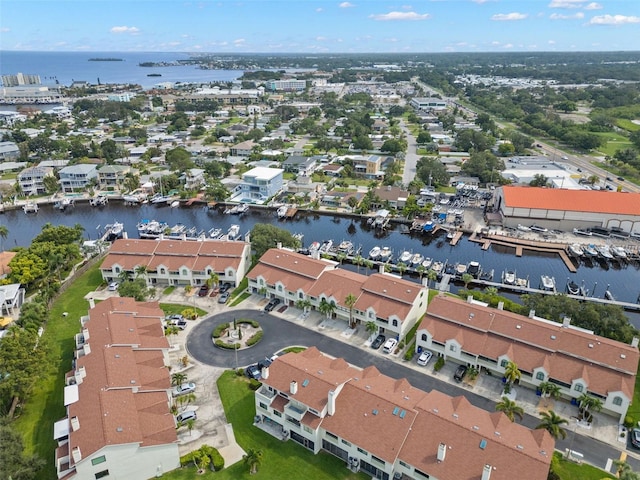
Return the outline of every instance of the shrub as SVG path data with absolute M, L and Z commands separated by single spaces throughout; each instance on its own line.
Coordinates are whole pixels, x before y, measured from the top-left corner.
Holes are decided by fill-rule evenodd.
M 252 337 L 247 340 L 246 345 L 248 346 L 252 346 L 259 342 L 262 338 L 263 337 L 263 333 L 264 332 L 260 331 L 255 333 Z
M 253 327 L 255 328 L 259 328 L 259 322 L 256 321 L 251 319 L 241 318 L 243 319 L 238 319 L 236 322 L 240 324 L 249 324 Z
M 254 391 L 258 390 L 261 386 L 262 385 L 259 381 L 254 379 L 250 379 L 249 382 L 249 389 L 253 391 Z
M 215 340 L 215 345 L 220 348 L 232 350 L 238 349 L 240 348 L 240 344 L 239 343 L 235 343 L 229 344 L 221 340 Z
M 412 359 L 415 354 L 415 343 L 412 342 L 407 350 L 404 355 L 404 360 L 409 361 Z
M 210 454 L 210 455 L 212 459 L 212 464 L 215 471 L 219 471 L 223 469 L 225 464 L 224 459 L 217 449 L 213 448 Z
M 223 332 L 229 328 L 229 323 L 227 322 L 228 323 L 223 323 L 215 327 L 213 331 L 212 332 L 212 338 L 220 338 Z
M 242 377 L 244 374 L 244 370 L 241 368 L 237 368 L 235 371 L 236 375 L 240 377 Z
M 224 459 L 216 448 L 208 445 L 202 445 L 199 449 L 188 453 L 180 458 L 180 462 L 182 466 L 195 465 L 194 458 L 200 454 L 204 454 L 210 457 L 211 461 L 211 467 L 216 471 L 221 471 L 224 467 Z
M 630 415 L 626 415 L 624 421 L 624 426 L 629 429 L 629 428 L 633 428 L 635 424 L 634 418 Z
M 434 365 L 434 371 L 438 371 L 441 370 L 445 363 L 444 357 L 439 356 L 437 360 Z

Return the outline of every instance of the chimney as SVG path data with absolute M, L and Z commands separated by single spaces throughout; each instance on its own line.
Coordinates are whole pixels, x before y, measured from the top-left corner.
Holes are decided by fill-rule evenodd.
M 72 416 L 70 422 L 72 431 L 76 431 L 80 428 L 79 419 L 76 417 L 78 416 Z
M 128 239 L 128 234 L 125 230 L 123 233 L 123 239 Z
M 440 443 L 438 447 L 437 458 L 438 463 L 439 463 L 445 460 L 446 452 L 447 448 L 446 444 L 442 443 Z
M 488 464 L 485 464 L 484 468 L 482 473 L 481 480 L 490 480 L 490 478 L 492 470 L 492 466 Z
M 261 377 L 264 379 L 268 379 L 269 375 L 269 367 L 266 366 L 262 368 L 261 373 Z
M 384 274 L 385 272 L 385 265 L 381 263 L 380 265 L 379 263 L 379 272 L 380 274 Z
M 534 318 L 535 316 L 535 310 L 531 309 L 533 310 L 530 310 L 528 317 L 530 318 Z
M 570 326 L 571 318 L 566 316 L 563 319 L 563 328 L 568 328 Z
M 277 242 L 276 247 L 278 249 L 282 249 L 282 244 L 281 242 Z
M 75 464 L 79 463 L 82 459 L 82 455 L 79 447 L 77 446 L 72 449 L 72 456 Z
M 472 295 L 468 295 L 467 298 L 467 303 L 472 303 L 474 299 Z
M 332 415 L 331 416 L 335 414 L 335 402 L 336 394 L 335 390 L 330 390 L 328 393 L 328 398 L 327 411 L 328 415 Z
M 96 308 L 95 307 L 95 301 L 92 297 L 90 298 L 89 299 L 90 309 Z
M 290 382 L 290 392 L 293 396 L 294 395 L 298 392 L 297 391 L 298 386 L 296 381 L 295 380 Z
M 638 347 L 639 341 L 640 339 L 637 337 L 633 337 L 631 344 L 632 347 Z
M 497 309 L 500 310 L 504 310 L 504 302 L 502 301 L 501 300 L 498 304 Z

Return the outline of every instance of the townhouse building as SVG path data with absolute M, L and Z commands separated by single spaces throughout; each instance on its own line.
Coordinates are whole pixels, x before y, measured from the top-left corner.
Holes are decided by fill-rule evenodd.
M 133 279 L 143 266 L 145 270 L 144 278 L 149 286 L 199 286 L 205 284 L 212 274 L 217 274 L 220 282 L 228 282 L 235 286 L 242 281 L 251 264 L 251 253 L 250 244 L 245 242 L 212 240 L 201 241 L 126 239 L 119 239 L 114 242 L 100 267 L 103 279 L 108 283 L 122 278 L 124 271 Z
M 64 193 L 71 193 L 77 191 L 84 191 L 90 184 L 92 180 L 98 176 L 96 165 L 88 164 L 75 164 L 77 165 L 66 166 L 59 171 L 59 182 Z
M 426 311 L 428 292 L 426 287 L 400 278 L 394 275 L 379 273 L 368 276 L 340 268 L 337 262 L 321 259 L 312 258 L 284 248 L 275 248 L 267 251 L 260 259 L 258 263 L 247 275 L 250 290 L 255 293 L 263 293 L 272 298 L 279 298 L 286 305 L 306 305 L 312 309 L 324 310 L 323 304 L 331 305 L 330 316 L 343 320 L 352 325 L 374 322 L 379 332 L 402 339 Z
M 97 169 L 97 175 L 98 185 L 101 190 L 115 191 L 116 190 L 123 190 L 124 183 L 128 174 L 133 174 L 138 175 L 137 171 L 129 166 L 119 165 L 104 165 Z
M 638 349 L 638 339 L 634 339 L 631 345 L 601 337 L 590 331 L 570 325 L 570 319 L 565 318 L 563 324 L 535 317 L 534 312 L 528 317 L 468 301 L 446 296 L 437 296 L 432 300 L 416 334 L 416 349 L 429 350 L 448 361 L 468 365 L 498 376 L 503 376 L 508 362 L 514 362 L 522 374 L 519 384 L 536 390 L 542 382 L 550 382 L 560 387 L 561 396 L 577 405 L 582 395 L 588 394 L 602 400 L 602 412 L 617 417 L 622 423 L 633 396 L 640 353 Z
M 27 167 L 18 174 L 17 180 L 21 190 L 26 195 L 42 195 L 46 193 L 44 181 L 45 177 L 55 177 L 53 167 L 39 166 Z
M 65 380 L 64 397 L 66 416 L 54 424 L 54 437 L 58 444 L 55 453 L 55 465 L 58 479 L 78 479 L 121 478 L 145 480 L 161 475 L 180 466 L 175 419 L 170 410 L 171 388 L 168 355 L 169 344 L 163 330 L 161 321 L 164 315 L 157 302 L 136 302 L 133 298 L 112 297 L 92 306 L 87 316 L 81 319 L 82 331 L 76 335 L 76 357 L 73 370 L 67 373 Z
M 287 353 L 262 370 L 262 386 L 255 392 L 256 426 L 284 441 L 292 440 L 315 453 L 325 450 L 343 460 L 347 468 L 384 480 L 394 479 L 415 480 L 509 480 L 513 478 L 515 464 L 520 480 L 543 480 L 547 478 L 554 447 L 554 440 L 546 430 L 532 430 L 511 421 L 501 412 L 490 413 L 472 405 L 464 396 L 451 397 L 435 390 L 428 393 L 414 387 L 405 379 L 395 379 L 382 374 L 374 365 L 363 369 L 348 364 L 344 359 L 330 357 L 313 347 L 298 353 Z

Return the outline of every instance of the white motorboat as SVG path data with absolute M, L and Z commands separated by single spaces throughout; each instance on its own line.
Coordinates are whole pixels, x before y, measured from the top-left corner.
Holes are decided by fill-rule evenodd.
M 114 240 L 122 237 L 124 229 L 124 224 L 116 221 L 112 224 L 106 225 L 106 240 L 109 241 L 114 241 Z
M 412 254 L 410 251 L 406 250 L 404 251 L 403 251 L 399 257 L 399 262 L 401 262 L 406 264 L 410 263 L 412 258 Z
M 541 278 L 541 283 L 540 288 L 541 290 L 550 291 L 554 291 L 556 290 L 555 281 L 554 277 L 546 275 L 542 275 Z
M 520 224 L 518 224 L 517 227 L 518 230 L 528 232 L 532 230 L 530 227 Z
M 374 246 L 369 252 L 369 258 L 371 258 L 373 260 L 378 260 L 380 256 L 381 252 L 381 248 L 378 246 Z
M 338 245 L 337 252 L 345 254 L 350 255 L 354 252 L 354 246 L 352 242 L 347 240 L 344 240 Z
M 627 259 L 627 253 L 626 251 L 623 247 L 619 246 L 613 246 L 609 248 L 614 257 L 621 259 Z
M 608 245 L 601 245 L 596 247 L 596 249 L 599 255 L 603 258 L 607 260 L 609 260 L 613 259 L 613 255 Z
M 230 240 L 236 240 L 240 235 L 240 226 L 236 224 L 232 224 L 234 225 L 231 225 L 227 233 L 227 239 Z
M 175 201 L 171 202 L 170 206 L 171 208 L 175 208 L 179 207 L 180 203 L 178 200 L 173 200 Z
M 392 256 L 392 251 L 390 247 L 385 246 L 386 247 L 381 248 L 379 260 L 383 262 L 387 262 L 391 260 Z
M 576 235 L 588 236 L 592 236 L 592 232 L 587 230 L 577 229 L 579 228 L 574 228 L 572 232 Z
M 415 267 L 421 264 L 424 259 L 424 256 L 419 253 L 415 253 L 417 254 L 414 254 L 411 260 L 411 263 L 413 267 Z
M 503 272 L 502 281 L 504 284 L 509 285 L 515 285 L 516 281 L 516 271 L 507 270 Z
M 431 268 L 438 276 L 441 275 L 444 265 L 443 263 L 439 261 L 436 261 L 432 264 Z
M 548 229 L 544 227 L 539 226 L 534 224 L 529 228 L 533 231 L 541 233 L 547 233 L 548 231 Z
M 105 195 L 97 195 L 96 197 L 92 198 L 89 202 L 91 206 L 103 206 L 107 204 L 108 204 L 108 197 Z
M 427 270 L 432 266 L 433 262 L 432 258 L 428 257 L 426 257 L 421 264 L 423 268 L 424 268 Z
M 278 218 L 285 218 L 287 214 L 288 210 L 288 206 L 286 205 L 281 205 L 277 210 L 277 214 Z
M 593 244 L 589 244 L 584 246 L 583 249 L 584 254 L 589 257 L 596 257 L 598 256 L 598 252 Z
M 478 278 L 480 274 L 481 268 L 479 262 L 475 261 L 470 261 L 467 267 L 467 272 L 475 278 Z
M 310 252 L 318 252 L 321 246 L 320 242 L 316 241 L 315 241 L 310 244 L 309 249 Z
M 455 272 L 456 276 L 461 277 L 467 272 L 467 265 L 463 263 L 457 263 L 455 267 Z
M 572 280 L 568 278 L 567 285 L 567 292 L 572 295 L 579 295 L 580 293 L 580 286 Z
M 581 244 L 575 243 L 568 245 L 568 250 L 569 254 L 576 257 L 580 257 L 584 254 L 584 250 Z
M 28 202 L 23 205 L 23 211 L 28 214 L 29 213 L 37 213 L 39 209 L 38 204 L 34 202 Z
M 240 203 L 236 208 L 236 214 L 241 215 L 245 213 L 249 210 L 249 205 L 245 203 Z
M 222 234 L 222 229 L 218 228 L 213 228 L 209 230 L 209 236 L 214 239 L 219 239 Z

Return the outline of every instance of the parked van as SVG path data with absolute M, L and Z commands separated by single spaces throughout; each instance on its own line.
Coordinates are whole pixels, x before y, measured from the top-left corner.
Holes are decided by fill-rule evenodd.
M 195 411 L 191 410 L 190 411 L 186 411 L 177 415 L 175 420 L 179 423 L 185 423 L 190 420 L 195 420 L 197 419 L 197 415 Z

